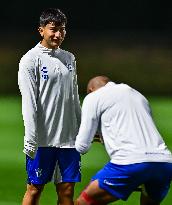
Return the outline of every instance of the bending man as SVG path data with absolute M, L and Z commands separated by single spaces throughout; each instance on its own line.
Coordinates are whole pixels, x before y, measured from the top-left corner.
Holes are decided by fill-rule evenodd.
M 78 151 L 82 154 L 86 153 L 90 147 L 97 130 L 100 125 L 105 148 L 110 158 L 110 162 L 105 165 L 94 177 L 93 175 L 91 182 L 81 194 L 76 201 L 76 205 L 104 205 L 120 199 L 127 200 L 131 193 L 140 185 L 144 185 L 140 200 L 142 205 L 159 205 L 166 195 L 169 189 L 172 176 L 172 156 L 156 127 L 152 118 L 149 104 L 146 98 L 140 93 L 126 84 L 118 84 L 111 82 L 109 78 L 105 76 L 97 76 L 89 81 L 87 89 L 88 94 L 83 102 L 82 111 L 82 118 L 80 127 L 75 144 Z

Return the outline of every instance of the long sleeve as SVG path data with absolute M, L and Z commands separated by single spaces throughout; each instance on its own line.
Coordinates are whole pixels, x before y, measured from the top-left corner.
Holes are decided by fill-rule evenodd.
M 94 100 L 94 98 L 92 98 L 89 96 L 88 96 L 84 99 L 82 107 L 82 118 L 80 127 L 79 132 L 76 138 L 75 146 L 78 152 L 79 152 L 82 154 L 86 153 L 89 149 L 91 145 L 91 143 L 97 130 L 99 121 L 99 115 L 97 112 L 96 103 Z
M 81 107 L 79 98 L 78 89 L 77 77 L 76 70 L 76 61 L 73 62 L 75 70 L 74 74 L 73 83 L 73 87 L 74 99 L 75 111 L 77 120 L 78 128 L 79 128 L 81 121 Z
M 19 88 L 22 96 L 22 112 L 24 123 L 25 129 L 24 144 L 24 148 L 23 152 L 33 158 L 34 158 L 35 155 L 37 150 L 37 85 L 36 81 L 35 68 L 33 60 L 29 58 L 25 58 L 21 60 L 19 64 L 18 81 Z

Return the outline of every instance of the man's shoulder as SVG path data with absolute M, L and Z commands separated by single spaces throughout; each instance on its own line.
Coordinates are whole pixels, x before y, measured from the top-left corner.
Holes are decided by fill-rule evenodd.
M 87 102 L 90 104 L 95 103 L 95 101 L 97 101 L 99 97 L 99 96 L 98 92 L 94 91 L 95 92 L 90 93 L 85 96 L 84 100 L 87 104 Z
M 75 57 L 73 53 L 71 52 L 60 48 L 60 53 L 66 57 L 66 58 L 70 58 L 71 60 L 75 60 Z
M 21 57 L 20 61 L 21 62 L 19 63 L 24 62 L 27 61 L 25 62 L 30 61 L 35 61 L 35 60 L 37 57 L 39 53 L 38 51 L 39 51 L 36 46 L 34 47 L 29 50 Z

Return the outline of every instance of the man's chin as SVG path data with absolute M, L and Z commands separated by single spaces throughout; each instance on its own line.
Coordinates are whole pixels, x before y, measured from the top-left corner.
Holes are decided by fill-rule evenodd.
M 57 42 L 53 42 L 52 45 L 53 48 L 58 48 L 61 44 L 61 42 L 55 43 Z

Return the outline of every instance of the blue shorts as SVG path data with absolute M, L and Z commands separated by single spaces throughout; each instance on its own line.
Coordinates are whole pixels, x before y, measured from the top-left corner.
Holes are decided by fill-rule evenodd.
M 28 156 L 26 156 L 26 169 L 28 177 L 27 183 L 30 184 L 45 184 L 52 180 L 55 175 L 54 181 L 55 183 L 62 182 L 77 182 L 81 181 L 80 164 L 80 156 L 79 152 L 77 152 L 75 148 L 66 148 L 44 147 L 39 147 L 37 151 L 36 157 L 33 159 Z
M 146 193 L 150 198 L 158 202 L 162 201 L 167 194 L 169 189 L 172 178 L 172 163 L 157 162 L 153 162 L 139 163 L 128 165 L 119 165 L 108 162 L 95 176 L 92 177 L 92 181 L 97 179 L 99 183 L 99 187 L 105 190 L 114 196 L 118 198 L 123 200 L 127 200 L 131 193 L 140 185 L 144 185 Z

